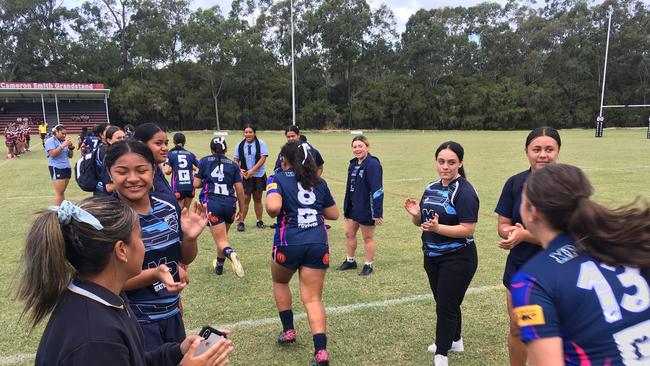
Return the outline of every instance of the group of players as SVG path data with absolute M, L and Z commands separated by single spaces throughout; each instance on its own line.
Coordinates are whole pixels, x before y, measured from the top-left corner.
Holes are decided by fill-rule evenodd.
M 6 126 L 4 132 L 5 140 L 5 144 L 7 148 L 7 159 L 12 160 L 20 156 L 26 152 L 30 151 L 30 131 L 29 120 L 26 118 L 19 118 L 19 121 L 10 123 Z
M 235 160 L 227 159 L 228 145 L 221 136 L 210 139 L 211 154 L 199 160 L 184 148 L 186 138 L 181 134 L 174 135 L 174 148 L 168 151 L 168 135 L 155 124 L 140 125 L 130 140 L 109 142 L 104 135 L 97 149 L 104 149 L 103 163 L 111 189 L 97 189 L 96 197 L 74 205 L 66 201 L 39 216 L 36 221 L 58 220 L 65 249 L 57 264 L 69 262 L 77 272 L 71 284 L 49 283 L 53 278 L 32 270 L 52 247 L 43 227 L 35 223 L 28 238 L 25 268 L 19 294 L 31 310 L 36 324 L 58 304 L 76 316 L 79 327 L 87 326 L 75 311 L 85 301 L 125 305 L 127 316 L 118 320 L 130 325 L 129 317 L 137 318 L 140 328 L 106 336 L 135 341 L 126 345 L 136 356 L 147 350 L 167 360 L 158 364 L 225 364 L 232 349 L 229 340 L 198 357 L 193 336 L 185 336 L 179 292 L 188 284 L 187 268 L 197 254 L 196 240 L 205 226 L 209 226 L 217 247 L 214 269 L 219 276 L 228 257 L 236 274 L 243 277 L 243 266 L 228 241 L 228 230 L 240 205 L 239 223 L 243 223 L 243 209 L 266 189 L 266 213 L 277 220 L 273 245 L 271 269 L 274 296 L 283 328 L 276 340 L 281 345 L 296 342 L 289 281 L 298 270 L 302 301 L 307 311 L 314 345 L 312 365 L 328 365 L 326 325 L 322 294 L 330 254 L 325 220 L 336 220 L 340 214 L 322 174 L 324 161 L 316 149 L 302 140 L 298 129 L 292 126 L 284 130 L 288 141 L 280 150 L 273 175 L 267 179 L 259 161 L 269 153 L 251 126 L 244 130 L 244 138 L 235 148 Z M 590 201 L 591 187 L 579 168 L 556 163 L 561 143 L 558 132 L 549 127 L 532 130 L 524 146 L 531 168 L 507 180 L 497 206 L 500 247 L 510 251 L 504 277 L 511 320 L 510 365 L 525 365 L 526 349 L 519 339 L 525 340 L 532 365 L 583 364 L 604 365 L 642 364 L 650 359 L 647 348 L 650 337 L 650 294 L 647 269 L 650 265 L 650 210 L 645 206 L 611 211 Z M 460 305 L 478 264 L 473 234 L 478 220 L 478 195 L 465 177 L 463 147 L 450 140 L 440 145 L 435 153 L 435 165 L 440 178 L 427 186 L 420 200 L 407 199 L 403 205 L 421 231 L 424 266 L 437 306 L 436 340 L 430 347 L 436 366 L 448 365 L 448 351 L 463 352 Z M 374 227 L 383 221 L 382 169 L 378 159 L 369 154 L 369 141 L 361 135 L 352 140 L 353 157 L 349 164 L 344 207 L 347 256 L 339 270 L 355 268 L 356 232 L 362 231 L 367 257 L 360 275 L 373 273 Z M 39 365 L 53 359 L 93 357 L 106 346 L 65 329 L 68 320 L 61 309 L 50 319 L 36 357 Z M 116 199 L 138 214 L 114 218 Z M 101 251 L 96 235 L 112 247 Z M 191 203 L 195 188 L 201 188 L 198 202 Z M 42 293 L 42 288 L 59 288 L 57 293 Z M 80 351 L 80 342 L 90 342 L 85 353 Z M 618 224 L 631 223 L 624 234 Z M 167 342 L 178 342 L 174 354 Z M 163 174 L 172 174 L 170 185 Z M 629 238 L 627 242 L 618 242 L 617 237 Z M 260 211 L 257 224 L 263 229 Z

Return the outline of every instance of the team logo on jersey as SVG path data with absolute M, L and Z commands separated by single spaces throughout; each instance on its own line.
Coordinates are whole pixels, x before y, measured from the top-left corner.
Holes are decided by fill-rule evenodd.
M 175 195 L 176 198 L 179 199 L 180 199 L 181 194 L 179 193 L 181 192 L 176 192 Z
M 169 215 L 168 215 L 163 219 L 170 229 L 176 232 L 178 232 L 178 222 L 176 218 L 176 214 L 171 214 Z
M 543 310 L 540 305 L 528 305 L 514 308 L 514 311 L 518 326 L 522 327 L 526 326 L 545 325 L 545 320 Z
M 276 252 L 276 262 L 279 263 L 284 263 L 286 261 L 286 257 L 284 253 L 280 252 Z
M 218 222 L 219 221 L 218 217 L 214 216 L 215 215 L 210 214 L 209 219 L 212 224 L 214 224 Z

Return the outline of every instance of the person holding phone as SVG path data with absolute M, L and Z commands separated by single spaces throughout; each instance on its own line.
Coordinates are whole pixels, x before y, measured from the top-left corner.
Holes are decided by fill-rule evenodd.
M 313 337 L 314 351 L 312 366 L 329 366 L 329 355 L 327 351 L 326 318 L 322 295 L 326 271 L 329 266 L 329 253 L 328 236 L 325 226 L 325 219 L 337 220 L 339 212 L 326 182 L 319 177 L 317 166 L 307 147 L 297 142 L 289 142 L 281 148 L 282 171 L 275 174 L 267 186 L 266 211 L 273 218 L 278 217 L 273 244 L 271 269 L 274 296 L 283 328 L 276 341 L 281 345 L 296 342 L 296 334 L 293 322 L 292 299 L 289 283 L 295 272 L 299 270 L 299 278 L 302 300 L 307 313 Z
M 199 355 L 195 354 L 200 344 L 200 337 L 196 335 L 186 337 L 177 343 L 165 343 L 149 352 L 145 351 L 143 335 L 124 290 L 127 281 L 140 274 L 145 253 L 138 216 L 132 209 L 114 197 L 102 196 L 85 199 L 77 204 L 64 200 L 60 206 L 52 206 L 38 213 L 28 232 L 23 256 L 17 297 L 25 303 L 25 310 L 33 328 L 51 314 L 40 341 L 34 364 L 38 366 L 55 365 L 86 366 L 111 366 L 116 365 L 149 366 L 225 366 L 228 362 L 228 355 L 234 350 L 230 340 L 223 340 Z M 173 283 L 171 273 L 161 270 L 155 273 L 163 283 Z
M 145 349 L 152 350 L 166 342 L 180 341 L 185 338 L 185 330 L 180 306 L 180 293 L 188 282 L 188 274 L 181 264 L 189 265 L 197 255 L 197 239 L 207 224 L 207 213 L 204 206 L 196 202 L 191 209 L 184 208 L 179 218 L 174 204 L 164 196 L 152 190 L 156 163 L 150 149 L 141 142 L 133 140 L 124 140 L 111 145 L 106 154 L 105 163 L 117 193 L 117 197 L 136 212 L 140 220 L 141 236 L 145 246 L 145 257 L 141 273 L 125 282 L 124 287 L 132 308 L 143 330 L 145 337 Z M 161 279 L 161 273 L 165 273 L 166 281 Z
M 550 164 L 531 173 L 525 183 L 520 212 L 523 223 L 529 232 L 540 241 L 543 250 L 525 263 L 512 279 L 511 290 L 515 317 L 531 366 L 590 365 L 650 365 L 650 202 L 640 199 L 616 209 L 610 209 L 591 200 L 593 188 L 584 173 L 578 167 L 562 164 Z
M 58 125 L 53 128 L 53 136 L 46 140 L 44 146 L 48 159 L 48 166 L 55 192 L 55 197 L 54 201 L 56 205 L 60 204 L 65 198 L 65 193 L 72 173 L 69 159 L 73 157 L 74 146 L 71 140 L 66 138 L 66 128 L 62 125 Z

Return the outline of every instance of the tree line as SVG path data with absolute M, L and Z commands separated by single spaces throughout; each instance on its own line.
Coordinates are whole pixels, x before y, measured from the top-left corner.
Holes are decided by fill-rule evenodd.
M 294 0 L 297 125 L 306 128 L 464 129 L 525 129 L 541 125 L 568 128 L 593 127 L 598 112 L 603 71 L 608 11 L 613 11 L 605 104 L 650 104 L 650 6 L 639 0 L 606 1 L 598 4 L 582 0 L 546 0 L 542 5 L 513 0 L 504 5 L 484 3 L 471 7 L 451 7 L 419 10 L 409 18 L 404 31 L 398 35 L 394 13 L 385 5 L 373 10 L 365 0 Z M 219 7 L 192 10 L 188 0 L 91 0 L 69 9 L 58 0 L 0 0 L 0 80 L 9 81 L 101 82 L 111 89 L 110 112 L 112 121 L 136 124 L 152 120 L 172 129 L 216 128 L 218 118 L 221 129 L 238 129 L 248 123 L 263 129 L 281 129 L 292 121 L 290 0 L 233 0 L 231 11 L 225 16 Z M 606 110 L 606 126 L 638 126 L 647 124 L 650 108 Z

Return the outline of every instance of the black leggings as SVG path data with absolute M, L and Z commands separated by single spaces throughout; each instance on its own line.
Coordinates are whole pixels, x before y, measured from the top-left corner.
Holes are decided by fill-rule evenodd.
M 424 257 L 424 266 L 436 303 L 437 322 L 436 327 L 436 354 L 447 355 L 453 341 L 461 339 L 461 305 L 465 294 L 476 271 L 478 262 L 476 245 L 470 245 L 454 252 L 436 257 Z

